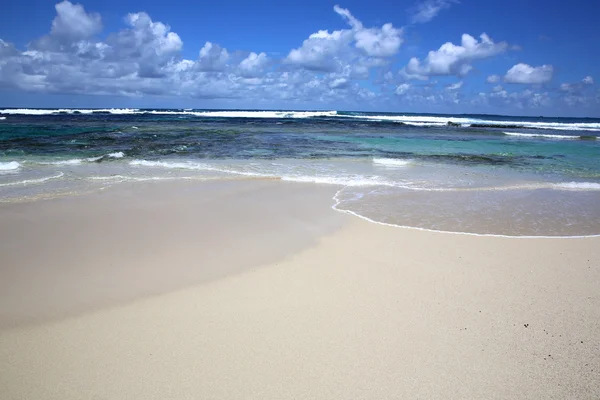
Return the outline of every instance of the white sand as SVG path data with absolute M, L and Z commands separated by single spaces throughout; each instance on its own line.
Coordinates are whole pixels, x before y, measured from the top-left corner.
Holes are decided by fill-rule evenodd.
M 193 286 L 152 297 L 145 297 L 68 318 L 0 330 L 0 384 L 3 399 L 508 399 L 599 399 L 600 389 L 600 238 L 570 239 L 513 239 L 443 234 L 375 225 L 327 210 L 324 214 L 327 228 L 310 228 L 316 244 L 302 250 L 286 250 L 288 256 L 256 268 L 235 267 L 230 273 L 199 280 Z M 277 183 L 271 184 L 279 198 L 247 205 L 244 215 L 253 215 L 287 200 L 289 192 Z M 252 227 L 259 236 L 271 237 L 274 228 L 269 223 Z M 166 250 L 156 253 L 152 261 L 160 267 L 173 255 Z M 236 252 L 242 260 L 248 248 L 224 247 L 211 249 L 215 252 Z M 204 207 L 218 214 L 226 201 L 206 201 Z M 299 228 L 297 219 L 283 220 L 276 230 Z M 167 268 L 153 267 L 168 282 L 174 264 Z M 115 227 L 110 234 L 125 240 L 126 227 Z M 162 202 L 155 211 L 173 212 L 173 203 Z M 234 235 L 246 222 L 242 217 L 237 226 L 227 225 Z M 304 207 L 320 204 L 320 195 L 316 195 Z M 300 186 L 305 195 L 320 188 Z M 340 217 L 344 226 L 332 232 Z M 273 248 L 260 247 L 260 252 L 272 252 Z M 122 254 L 132 260 L 140 254 Z

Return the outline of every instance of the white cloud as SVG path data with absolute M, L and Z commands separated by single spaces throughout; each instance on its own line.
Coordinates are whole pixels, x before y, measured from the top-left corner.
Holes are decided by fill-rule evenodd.
M 334 11 L 347 20 L 354 32 L 354 38 L 356 42 L 355 46 L 359 49 L 363 50 L 367 56 L 378 57 L 389 57 L 394 55 L 398 52 L 400 47 L 403 42 L 402 35 L 402 29 L 395 29 L 391 23 L 386 23 L 380 28 L 364 28 L 361 22 L 354 18 L 348 9 L 344 9 L 335 4 Z
M 341 58 L 344 58 L 348 50 L 347 46 L 353 39 L 352 32 L 348 30 L 335 31 L 330 33 L 326 30 L 322 30 L 312 34 L 305 40 L 300 48 L 291 50 L 284 61 L 289 64 L 300 66 L 309 70 L 328 72 L 334 71 L 341 63 Z
M 544 65 L 537 67 L 533 67 L 527 64 L 519 63 L 509 69 L 504 77 L 504 81 L 508 83 L 525 84 L 540 84 L 549 82 L 552 78 L 553 74 L 553 66 L 549 65 Z
M 216 44 L 207 41 L 200 51 L 198 61 L 198 69 L 201 71 L 222 71 L 224 70 L 229 59 L 229 54 L 227 50 L 223 48 Z
M 407 83 L 403 83 L 399 85 L 398 85 L 395 91 L 396 94 L 399 95 L 403 95 L 410 89 L 411 85 Z
M 403 42 L 402 29 L 394 28 L 392 24 L 387 23 L 380 28 L 365 28 L 362 23 L 351 14 L 349 10 L 336 5 L 333 10 L 347 21 L 351 28 L 334 31 L 322 30 L 312 34 L 303 42 L 302 46 L 296 49 L 292 49 L 284 61 L 285 63 L 298 66 L 310 70 L 328 72 L 338 71 L 345 66 L 362 57 L 385 58 L 397 54 Z
M 252 52 L 243 60 L 242 60 L 239 66 L 241 72 L 243 76 L 248 77 L 254 77 L 263 73 L 264 70 L 268 64 L 268 59 L 266 53 L 262 52 L 259 54 Z
M 472 103 L 477 104 L 505 108 L 514 108 L 522 110 L 531 109 L 536 109 L 548 107 L 552 104 L 552 99 L 548 92 L 537 92 L 530 89 L 527 89 L 520 92 L 510 92 L 504 89 L 500 85 L 493 88 L 491 93 L 480 92 L 478 97 L 472 100 Z
M 86 13 L 83 6 L 79 4 L 73 4 L 66 0 L 55 5 L 57 15 L 52 22 L 51 35 L 59 37 L 63 37 L 74 40 L 85 39 L 90 37 L 98 33 L 102 30 L 102 24 L 100 15 L 96 13 Z
M 500 81 L 501 77 L 498 75 L 491 75 L 487 77 L 486 82 L 489 83 L 496 83 Z
M 560 91 L 565 92 L 560 97 L 567 105 L 572 107 L 577 106 L 590 106 L 591 104 L 598 103 L 599 98 L 594 96 L 592 86 L 595 82 L 591 76 L 586 76 L 581 81 L 573 83 L 562 83 L 559 87 Z
M 422 63 L 418 58 L 413 57 L 401 72 L 407 79 L 420 79 L 425 80 L 432 76 L 454 75 L 460 77 L 467 75 L 473 68 L 471 64 L 475 60 L 487 58 L 491 57 L 506 51 L 508 46 L 506 42 L 495 43 L 487 34 L 483 33 L 480 37 L 480 41 L 467 34 L 462 34 L 461 45 L 455 45 L 450 42 L 445 43 L 436 51 L 430 51 Z
M 346 9 L 337 7 L 333 10 L 349 24 L 348 28 L 335 31 L 322 30 L 310 35 L 300 48 L 290 51 L 285 60 L 273 58 L 266 52 L 229 50 L 210 42 L 195 50 L 199 56 L 186 59 L 183 53 L 183 40 L 169 25 L 153 19 L 144 12 L 130 13 L 121 21 L 125 24 L 116 31 L 103 33 L 101 16 L 66 1 L 57 5 L 54 21 L 46 34 L 23 49 L 0 39 L 0 99 L 11 100 L 11 93 L 19 90 L 34 93 L 53 93 L 139 97 L 149 102 L 157 96 L 166 106 L 171 98 L 182 104 L 190 99 L 224 99 L 222 104 L 270 108 L 283 107 L 329 107 L 333 104 L 349 109 L 392 108 L 399 104 L 421 110 L 461 111 L 454 107 L 465 102 L 466 93 L 461 89 L 469 82 L 457 78 L 453 84 L 445 85 L 429 77 L 437 75 L 465 75 L 471 70 L 473 61 L 498 54 L 509 49 L 505 43 L 495 43 L 484 34 L 479 41 L 464 34 L 460 46 L 447 43 L 421 60 L 413 59 L 400 75 L 392 66 L 390 58 L 398 52 L 402 44 L 402 31 L 388 24 L 375 28 L 367 28 Z M 548 93 L 536 91 L 510 92 L 498 85 L 482 97 L 490 104 L 522 108 L 545 107 L 550 104 L 596 107 L 600 102 L 591 77 L 585 77 L 582 81 L 564 84 L 562 94 L 557 90 Z M 417 79 L 429 80 L 418 84 L 406 81 L 409 72 Z
M 464 83 L 463 81 L 459 81 L 459 82 L 452 84 L 451 84 L 447 86 L 446 87 L 447 90 L 452 91 L 458 90 L 462 87 Z
M 457 1 L 453 0 L 423 0 L 410 10 L 412 15 L 411 16 L 411 23 L 425 23 L 430 21 L 438 15 L 441 10 L 448 8 Z

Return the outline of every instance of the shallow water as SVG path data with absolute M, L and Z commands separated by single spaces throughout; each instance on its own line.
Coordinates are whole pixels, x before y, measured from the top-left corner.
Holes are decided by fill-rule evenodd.
M 335 207 L 378 222 L 446 231 L 517 236 L 571 236 L 600 234 L 600 120 L 459 115 L 441 115 L 268 111 L 140 110 L 25 110 L 3 109 L 0 124 L 0 202 L 25 201 L 88 192 L 125 182 L 187 179 L 272 178 L 337 186 L 340 192 L 332 202 Z

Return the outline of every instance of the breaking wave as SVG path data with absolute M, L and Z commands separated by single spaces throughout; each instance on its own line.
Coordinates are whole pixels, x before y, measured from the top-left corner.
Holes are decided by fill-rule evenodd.
M 0 162 L 0 171 L 13 171 L 19 169 L 21 166 L 20 162 L 12 161 L 10 162 Z
M 572 135 L 567 135 L 545 134 L 539 134 L 535 133 L 531 134 L 529 133 L 507 132 L 503 132 L 505 135 L 514 137 L 523 138 L 542 138 L 546 139 L 565 140 L 574 140 L 582 139 L 582 136 Z
M 325 118 L 334 118 L 342 120 L 355 119 L 365 121 L 394 122 L 412 126 L 429 127 L 454 126 L 461 127 L 486 128 L 566 130 L 577 131 L 600 131 L 600 123 L 594 122 L 521 121 L 515 120 L 486 119 L 474 117 L 467 117 L 416 115 L 380 114 L 339 112 L 334 110 L 328 111 L 297 111 L 275 110 L 269 111 L 235 110 L 203 110 L 181 109 L 148 109 L 126 108 L 107 108 L 105 109 L 0 109 L 0 114 L 15 115 L 104 114 L 129 115 L 147 114 L 152 115 L 169 115 L 187 117 L 216 118 L 237 118 L 290 119 Z

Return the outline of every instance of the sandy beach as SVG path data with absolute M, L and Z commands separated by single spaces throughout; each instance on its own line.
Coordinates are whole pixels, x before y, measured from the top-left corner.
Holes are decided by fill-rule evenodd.
M 331 209 L 335 186 L 278 182 L 274 180 L 226 181 L 121 185 L 96 194 L 0 206 L 0 389 L 2 399 L 561 399 L 599 399 L 600 388 L 600 237 L 560 239 L 522 239 L 451 234 L 377 225 Z

